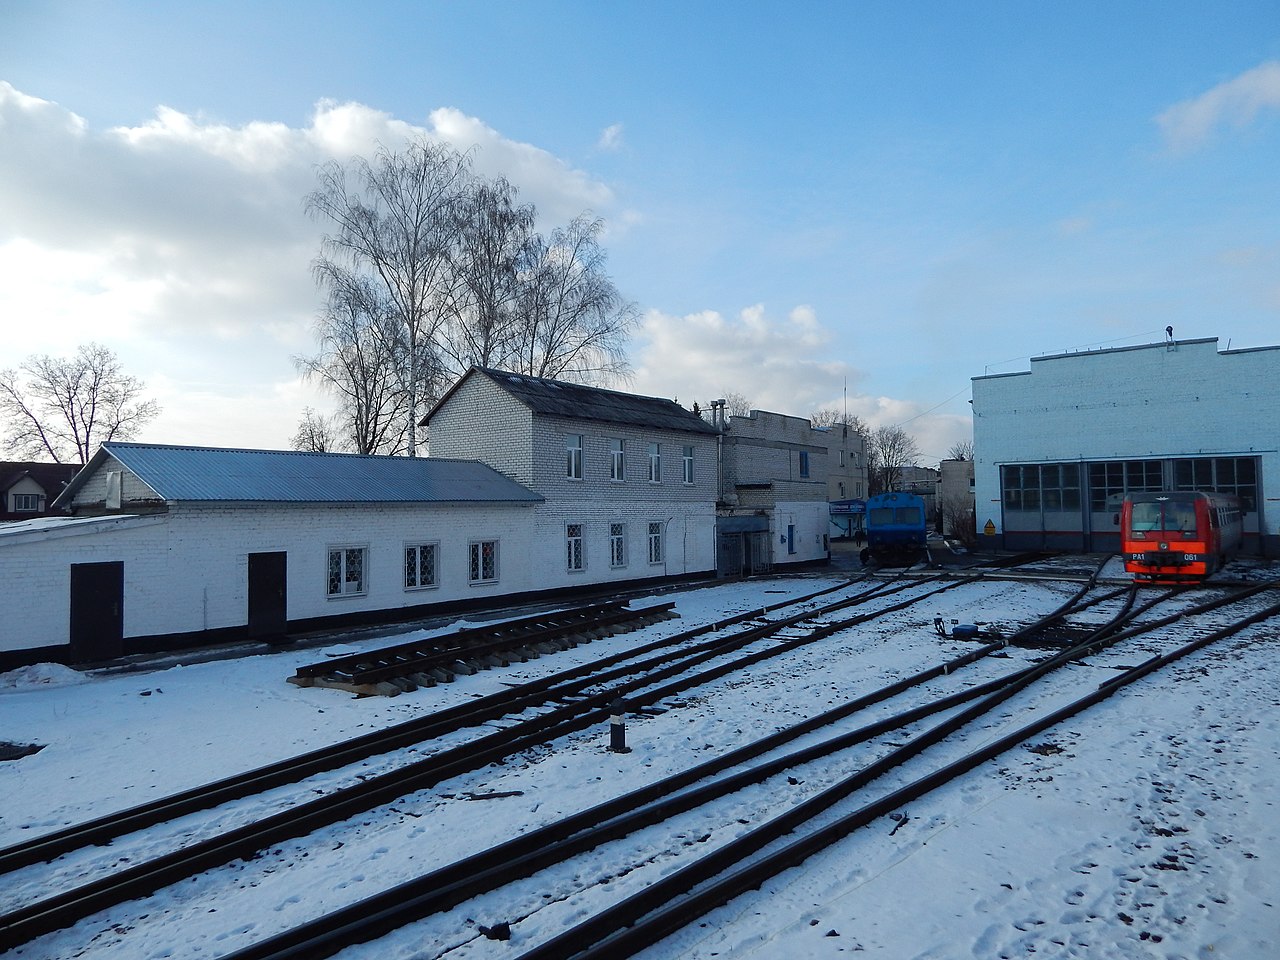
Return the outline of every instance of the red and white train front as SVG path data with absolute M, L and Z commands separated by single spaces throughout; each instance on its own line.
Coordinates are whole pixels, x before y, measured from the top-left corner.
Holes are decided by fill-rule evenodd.
M 1130 493 L 1124 498 L 1120 519 L 1125 568 L 1138 579 L 1158 583 L 1183 583 L 1200 581 L 1219 569 L 1240 546 L 1242 525 L 1239 503 L 1234 497 L 1199 492 Z

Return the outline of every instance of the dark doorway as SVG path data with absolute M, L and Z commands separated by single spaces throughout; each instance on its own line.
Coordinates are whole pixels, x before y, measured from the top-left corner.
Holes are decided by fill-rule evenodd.
M 248 555 L 248 634 L 250 638 L 270 642 L 282 639 L 286 633 L 287 617 L 287 553 L 283 552 L 252 553 Z
M 121 656 L 124 652 L 123 635 L 123 562 L 71 564 L 70 601 L 70 630 L 71 658 L 78 663 L 106 660 Z

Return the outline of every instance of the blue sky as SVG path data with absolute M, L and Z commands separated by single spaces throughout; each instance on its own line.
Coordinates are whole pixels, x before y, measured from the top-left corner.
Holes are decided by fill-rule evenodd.
M 551 226 L 586 208 L 606 219 L 610 272 L 646 318 L 633 346 L 634 390 L 693 402 L 736 390 L 763 408 L 796 415 L 843 403 L 872 423 L 901 423 L 916 435 L 927 463 L 968 434 L 969 377 L 1025 369 L 1031 355 L 1159 340 L 1167 323 L 1182 337 L 1216 336 L 1235 347 L 1280 343 L 1280 9 L 1274 2 L 1210 4 L 375 3 L 109 3 L 6 0 L 0 7 L 0 204 L 0 368 L 94 338 L 112 346 L 166 408 L 143 440 L 269 447 L 286 445 L 304 405 L 324 403 L 297 378 L 289 357 L 310 350 L 309 324 L 318 302 L 307 270 L 321 230 L 300 209 L 316 162 L 366 151 L 418 127 L 463 147 L 478 143 L 477 166 L 513 178 Z

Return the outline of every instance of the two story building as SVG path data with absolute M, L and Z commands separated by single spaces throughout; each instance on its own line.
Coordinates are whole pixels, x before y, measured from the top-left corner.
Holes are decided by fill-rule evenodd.
M 830 515 L 828 501 L 829 445 L 825 431 L 814 429 L 808 419 L 753 409 L 747 416 L 730 416 L 714 424 L 721 429 L 721 470 L 717 515 L 717 537 L 720 573 L 730 575 L 751 574 L 790 565 L 828 560 Z
M 717 429 L 676 402 L 474 366 L 451 387 L 424 419 L 432 457 L 475 457 L 539 495 L 543 503 L 536 513 L 532 562 L 550 587 L 715 573 L 714 549 Z

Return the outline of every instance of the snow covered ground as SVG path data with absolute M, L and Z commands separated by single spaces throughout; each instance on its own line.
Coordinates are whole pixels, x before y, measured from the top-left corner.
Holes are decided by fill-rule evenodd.
M 832 958 L 855 954 L 887 958 L 1112 957 L 1269 959 L 1280 954 L 1280 627 L 1274 620 L 1195 654 L 840 843 L 643 953 L 652 960 L 689 957 Z M 653 717 L 628 717 L 629 754 L 609 753 L 607 726 L 461 778 L 175 886 L 12 952 L 23 957 L 213 958 L 536 826 L 691 765 L 970 648 L 934 633 L 933 616 L 1014 627 L 1058 607 L 1078 585 L 1048 580 L 974 583 L 690 692 Z M 49 664 L 0 676 L 0 741 L 46 745 L 36 754 L 0 763 L 0 846 L 498 690 L 719 617 L 811 592 L 840 578 L 829 574 L 713 586 L 671 595 L 683 619 L 390 700 L 286 684 L 297 665 L 390 640 L 357 634 L 335 639 L 331 646 L 125 673 L 83 674 Z M 354 958 L 510 958 L 853 772 L 930 721 L 785 775 L 344 954 Z M 350 771 L 320 777 L 4 878 L 0 912 L 232 824 L 444 745 L 436 742 Z M 1137 639 L 1060 671 L 1010 704 L 996 720 L 1014 726 L 1023 703 L 1049 710 L 1129 666 L 1226 621 L 1226 614 Z M 998 734 L 991 726 L 896 769 L 841 809 L 853 809 Z M 1040 659 L 1044 651 L 1013 649 L 928 685 L 930 692 L 956 690 Z M 903 708 L 897 701 L 849 719 L 844 731 Z M 511 941 L 490 941 L 478 929 L 511 922 Z M 1078 618 L 1081 624 L 1105 622 L 1116 604 L 1103 604 Z M 1186 607 L 1201 597 L 1186 592 L 1170 603 Z

